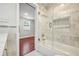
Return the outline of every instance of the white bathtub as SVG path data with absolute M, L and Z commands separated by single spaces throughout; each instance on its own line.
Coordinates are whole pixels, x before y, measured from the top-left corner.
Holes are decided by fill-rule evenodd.
M 79 56 L 79 48 L 74 47 L 67 45 L 56 42 L 55 42 L 54 46 L 51 48 L 46 47 L 41 45 L 39 45 L 38 50 L 40 53 L 46 56 Z

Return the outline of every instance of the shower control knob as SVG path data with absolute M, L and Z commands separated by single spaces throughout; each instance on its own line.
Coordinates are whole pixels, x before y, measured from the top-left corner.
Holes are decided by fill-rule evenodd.
M 38 38 L 38 41 L 40 41 L 40 38 Z

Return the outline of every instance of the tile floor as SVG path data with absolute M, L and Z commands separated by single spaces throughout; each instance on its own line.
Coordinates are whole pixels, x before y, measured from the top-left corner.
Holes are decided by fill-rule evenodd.
M 31 52 L 30 53 L 25 55 L 26 56 L 45 56 L 39 52 L 35 50 Z M 51 56 L 64 56 L 66 55 L 56 54 L 54 55 Z
M 41 56 L 43 55 L 39 52 L 35 50 L 31 52 L 30 53 L 25 55 L 26 56 Z

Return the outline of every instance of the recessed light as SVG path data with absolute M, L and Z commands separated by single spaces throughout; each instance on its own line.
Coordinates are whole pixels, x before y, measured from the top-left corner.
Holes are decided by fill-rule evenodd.
M 27 11 L 26 13 L 24 13 L 25 16 L 29 16 L 28 15 Z

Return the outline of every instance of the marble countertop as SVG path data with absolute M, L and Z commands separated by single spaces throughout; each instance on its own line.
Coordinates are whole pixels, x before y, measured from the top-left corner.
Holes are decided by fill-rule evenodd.
M 20 39 L 23 38 L 34 37 L 36 36 L 32 35 L 31 36 L 27 36 L 19 37 Z

